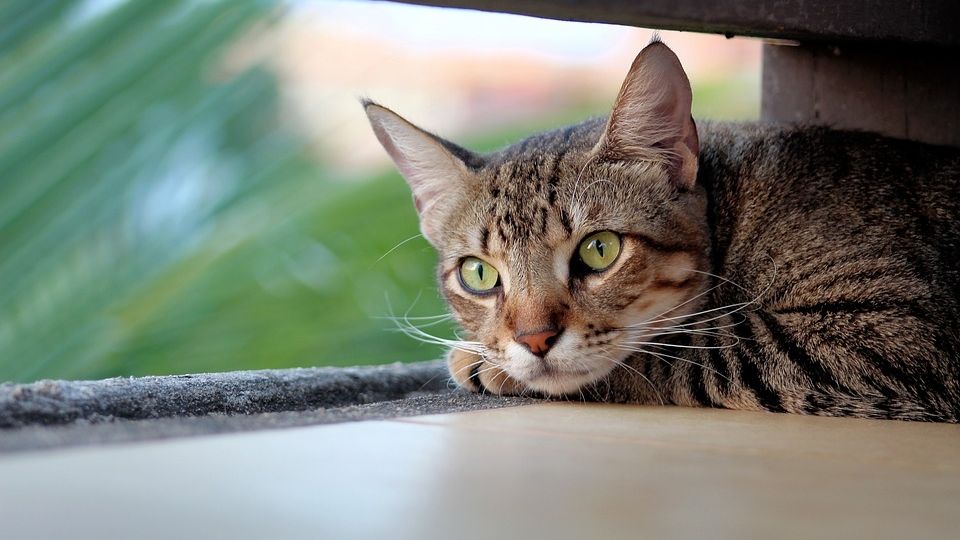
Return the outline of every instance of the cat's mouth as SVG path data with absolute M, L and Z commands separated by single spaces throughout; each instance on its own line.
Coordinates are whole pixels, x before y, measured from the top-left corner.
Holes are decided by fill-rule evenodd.
M 538 357 L 515 343 L 508 345 L 505 349 L 503 368 L 512 379 L 535 391 L 556 396 L 571 394 L 588 384 L 595 382 L 611 372 L 612 363 L 598 362 L 569 339 L 560 339 L 544 357 Z

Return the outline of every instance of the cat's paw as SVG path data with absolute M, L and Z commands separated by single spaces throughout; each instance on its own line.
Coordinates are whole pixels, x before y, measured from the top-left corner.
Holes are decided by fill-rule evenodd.
M 521 384 L 507 375 L 502 369 L 486 361 L 479 356 L 462 350 L 454 349 L 448 353 L 447 360 L 449 371 L 454 381 L 461 387 L 473 392 L 488 393 L 503 395 L 516 395 L 521 393 L 523 389 Z

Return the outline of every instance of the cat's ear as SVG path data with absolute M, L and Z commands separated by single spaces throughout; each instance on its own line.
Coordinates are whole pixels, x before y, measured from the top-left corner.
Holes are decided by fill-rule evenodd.
M 698 165 L 699 143 L 695 124 L 691 115 L 692 94 L 690 84 L 678 58 L 665 44 L 655 37 L 636 57 L 619 92 L 598 149 L 603 158 L 627 161 L 665 161 L 670 178 L 680 187 L 692 188 L 696 181 Z
M 362 104 L 377 138 L 394 162 L 410 187 L 420 220 L 421 230 L 428 241 L 434 244 L 440 238 L 442 210 L 450 204 L 457 192 L 463 191 L 465 182 L 469 174 L 469 169 L 463 158 L 476 158 L 472 154 L 417 127 L 392 111 L 368 100 L 363 100 Z

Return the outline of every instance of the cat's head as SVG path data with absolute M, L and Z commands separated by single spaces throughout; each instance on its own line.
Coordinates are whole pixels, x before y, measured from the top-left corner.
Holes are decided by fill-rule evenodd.
M 608 117 L 533 136 L 491 155 L 478 155 L 424 131 L 388 109 L 371 102 L 363 103 L 374 131 L 412 189 L 423 235 L 439 250 L 439 286 L 467 337 L 449 356 L 452 376 L 466 388 L 515 393 L 527 389 L 551 395 L 567 394 L 606 376 L 637 348 L 698 307 L 697 296 L 703 291 L 709 246 L 704 189 L 697 184 L 698 136 L 691 115 L 691 88 L 678 59 L 667 46 L 656 40 L 641 51 L 632 65 Z

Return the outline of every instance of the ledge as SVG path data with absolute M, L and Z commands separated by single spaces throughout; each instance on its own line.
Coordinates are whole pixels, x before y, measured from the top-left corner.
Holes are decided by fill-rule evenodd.
M 0 428 L 13 428 L 39 424 L 44 425 L 66 424 L 82 420 L 94 422 L 116 419 L 143 419 L 221 414 L 248 414 L 336 407 L 400 399 L 414 392 L 437 392 L 447 389 L 448 375 L 441 361 L 358 368 L 313 368 L 253 371 L 133 378 L 115 378 L 97 381 L 42 381 L 30 384 L 0 384 Z
M 42 381 L 30 384 L 0 384 L 0 452 L 131 441 L 367 420 L 495 408 L 531 403 L 537 400 L 477 395 L 451 389 L 448 385 L 449 376 L 442 361 L 372 367 L 271 370 L 138 378 L 116 378 L 97 381 Z

